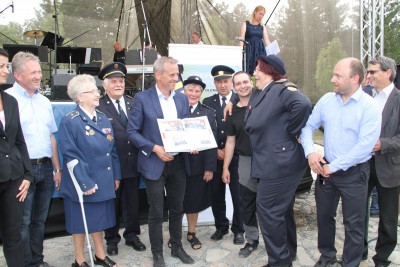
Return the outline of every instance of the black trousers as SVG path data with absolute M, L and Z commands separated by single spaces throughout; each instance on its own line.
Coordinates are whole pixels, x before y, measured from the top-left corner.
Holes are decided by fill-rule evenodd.
M 163 237 L 162 226 L 163 218 L 164 196 L 164 187 L 167 195 L 167 205 L 169 213 L 169 226 L 170 240 L 172 247 L 181 247 L 183 210 L 183 204 L 186 182 L 185 168 L 183 156 L 178 156 L 172 161 L 166 163 L 162 174 L 158 180 L 145 179 L 147 196 L 149 207 L 148 223 L 149 231 L 149 236 L 152 254 L 162 254 L 163 248 Z
M 372 257 L 376 265 L 381 264 L 386 266 L 391 262 L 387 260 L 396 247 L 397 243 L 398 206 L 399 198 L 400 186 L 389 188 L 383 187 L 380 183 L 376 171 L 374 157 L 370 161 L 370 176 L 368 186 L 368 196 L 370 195 L 374 187 L 376 187 L 378 194 L 379 216 L 378 237 L 375 248 L 376 254 Z M 365 235 L 364 246 L 364 251 L 368 251 L 368 244 L 367 235 Z
M 211 182 L 211 198 L 212 210 L 215 221 L 215 226 L 217 230 L 225 231 L 229 229 L 229 220 L 226 216 L 226 200 L 225 202 L 226 184 L 222 180 L 223 160 L 217 160 L 217 169 Z M 230 174 L 231 178 L 230 180 L 229 187 L 232 199 L 233 207 L 233 214 L 231 230 L 234 233 L 244 233 L 243 222 L 243 212 L 241 208 L 240 189 L 239 185 L 238 170 L 238 157 L 234 156 L 229 167 Z
M 340 170 L 330 175 L 329 179 L 323 179 L 319 175 L 315 184 L 315 195 L 317 211 L 318 235 L 318 249 L 321 254 L 320 261 L 327 261 L 336 258 L 335 238 L 336 228 L 336 223 L 335 218 L 340 197 L 342 201 L 343 221 L 345 232 L 345 240 L 343 250 L 343 266 L 348 267 L 354 267 L 359 266 L 362 258 L 364 238 L 364 223 L 366 210 L 369 173 L 369 163 L 366 162 L 361 164 L 354 166 L 345 171 Z
M 25 265 L 24 246 L 21 237 L 21 230 L 24 208 L 24 202 L 19 202 L 16 196 L 19 192 L 19 187 L 21 184 L 23 179 L 22 177 L 18 179 L 0 183 L 0 228 L 3 244 L 3 251 L 8 266 L 19 267 L 24 267 Z
M 121 180 L 120 185 L 116 193 L 115 205 L 116 225 L 113 227 L 105 230 L 105 238 L 108 245 L 112 243 L 116 244 L 120 242 L 121 238 L 119 234 L 120 224 L 120 216 L 122 213 L 123 224 L 125 228 L 123 235 L 126 241 L 132 241 L 136 236 L 140 234 L 139 213 L 139 187 L 140 177 L 134 177 L 132 178 L 126 178 Z
M 261 230 L 268 256 L 268 263 L 273 266 L 276 265 L 287 265 L 291 264 L 292 260 L 296 255 L 297 251 L 297 245 L 296 226 L 293 209 L 295 198 L 295 192 L 305 171 L 305 168 L 298 172 L 286 177 L 272 178 L 265 178 L 259 179 L 257 190 L 257 212 L 259 225 Z

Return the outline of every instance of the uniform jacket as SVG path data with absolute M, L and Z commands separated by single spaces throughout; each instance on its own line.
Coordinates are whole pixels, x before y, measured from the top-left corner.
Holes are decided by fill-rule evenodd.
M 400 185 L 400 94 L 399 90 L 395 87 L 389 96 L 382 113 L 382 122 L 380 138 L 381 146 L 381 150 L 375 153 L 375 163 L 377 175 L 380 183 L 383 187 L 392 188 Z
M 215 94 L 211 96 L 204 99 L 202 103 L 209 107 L 210 107 L 215 110 L 216 114 L 217 132 L 217 140 L 216 138 L 217 144 L 219 149 L 223 149 L 225 148 L 226 138 L 226 125 L 224 121 L 223 120 L 223 111 L 220 103 L 219 94 Z M 236 95 L 233 91 L 232 94 L 231 98 L 236 96 L 234 95 Z
M 216 172 L 217 154 L 217 148 L 213 149 L 210 149 L 202 151 L 195 155 L 189 155 L 188 157 L 189 159 L 190 171 L 191 172 L 187 174 L 191 176 L 198 175 L 203 175 L 205 170 L 206 171 Z M 216 130 L 215 113 L 211 108 L 205 106 L 200 103 L 199 102 L 196 108 L 190 115 L 190 117 L 194 117 L 207 116 L 209 122 L 212 130 L 215 138 L 216 134 Z
M 122 123 L 121 123 L 119 114 L 113 103 L 108 95 L 106 95 L 100 99 L 100 104 L 98 108 L 101 111 L 107 116 L 111 123 L 113 129 L 115 140 L 115 144 L 119 159 L 121 168 L 121 179 L 128 178 L 138 177 L 139 175 L 137 171 L 137 150 L 129 140 L 127 134 L 126 129 Z M 124 96 L 126 108 L 128 118 L 129 120 L 131 106 L 133 101 L 132 97 L 128 96 Z
M 306 167 L 307 163 L 302 146 L 298 143 L 297 139 L 300 135 L 302 129 L 306 123 L 311 111 L 311 102 L 294 87 L 287 87 L 282 83 L 272 82 L 263 90 L 253 94 L 250 99 L 245 117 L 245 131 L 249 136 L 253 151 L 251 177 L 258 178 L 273 178 L 289 176 L 298 170 L 301 170 Z
M 163 119 L 164 117 L 157 93 L 156 89 L 154 86 L 146 90 L 135 95 L 130 113 L 130 116 L 128 124 L 128 138 L 138 150 L 138 170 L 145 178 L 153 180 L 158 180 L 163 172 L 165 164 L 157 155 L 158 154 L 152 152 L 154 146 L 157 145 L 163 146 L 162 140 L 157 121 L 157 119 Z M 176 92 L 174 97 L 175 104 L 177 111 L 178 118 L 181 119 L 189 117 L 189 105 L 187 96 L 179 92 Z M 187 153 L 185 153 L 185 159 L 187 159 Z
M 0 95 L 2 96 L 4 115 L 5 113 L 5 131 L 1 126 L 0 129 L 0 182 L 7 182 L 9 179 L 14 180 L 24 176 L 24 179 L 31 181 L 33 180 L 32 168 L 29 156 L 20 123 L 20 118 L 17 100 L 2 90 L 0 90 Z
M 97 183 L 98 189 L 95 194 L 84 196 L 84 202 L 96 202 L 103 201 L 115 198 L 115 193 L 114 180 L 121 180 L 120 166 L 114 140 L 114 135 L 110 121 L 103 113 L 97 111 L 97 124 L 94 123 L 78 105 L 76 109 L 67 114 L 61 121 L 58 133 L 60 150 L 63 157 L 63 171 L 60 189 L 60 196 L 71 199 L 73 201 L 78 201 L 78 197 L 68 170 L 66 164 L 76 158 L 79 162 L 74 169 L 74 174 L 83 192 L 93 188 Z

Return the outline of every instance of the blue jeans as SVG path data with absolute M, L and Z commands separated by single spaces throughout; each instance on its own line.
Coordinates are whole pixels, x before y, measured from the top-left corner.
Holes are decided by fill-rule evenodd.
M 378 196 L 377 189 L 377 188 L 375 186 L 372 191 L 371 197 L 370 214 L 376 215 L 379 214 Z
M 21 231 L 21 235 L 25 251 L 25 266 L 30 267 L 35 267 L 43 263 L 43 245 L 46 219 L 48 214 L 50 203 L 54 190 L 53 168 L 51 162 L 48 162 L 44 164 L 34 164 L 33 166 L 34 179 L 29 189 L 29 191 L 25 201 L 23 220 Z

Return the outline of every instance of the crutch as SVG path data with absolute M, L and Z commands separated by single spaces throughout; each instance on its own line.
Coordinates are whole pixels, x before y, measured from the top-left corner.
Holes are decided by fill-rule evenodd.
M 67 167 L 74 185 L 78 195 L 79 201 L 81 208 L 84 226 L 85 233 L 86 237 L 87 245 L 88 250 L 92 267 L 94 267 L 94 259 L 92 253 L 91 247 L 91 243 L 89 237 L 88 229 L 87 227 L 87 223 L 83 202 L 83 192 L 80 187 L 73 172 L 74 167 L 80 162 L 76 159 L 74 159 L 67 163 Z

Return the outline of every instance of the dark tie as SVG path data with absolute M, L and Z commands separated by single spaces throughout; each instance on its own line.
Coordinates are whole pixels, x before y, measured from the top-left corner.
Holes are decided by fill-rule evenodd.
M 2 121 L 0 119 L 0 128 L 4 130 L 5 130 L 5 126 L 4 128 Z
M 92 121 L 97 124 L 96 116 L 93 116 Z
M 226 97 L 222 97 L 222 110 L 224 110 L 226 106 L 226 100 L 227 98 Z
M 126 127 L 128 122 L 128 119 L 126 115 L 120 105 L 120 100 L 116 100 L 117 105 L 120 119 L 122 124 L 123 124 L 124 127 Z
M 193 106 L 190 105 L 189 107 L 190 109 L 190 113 L 194 112 L 193 111 Z

